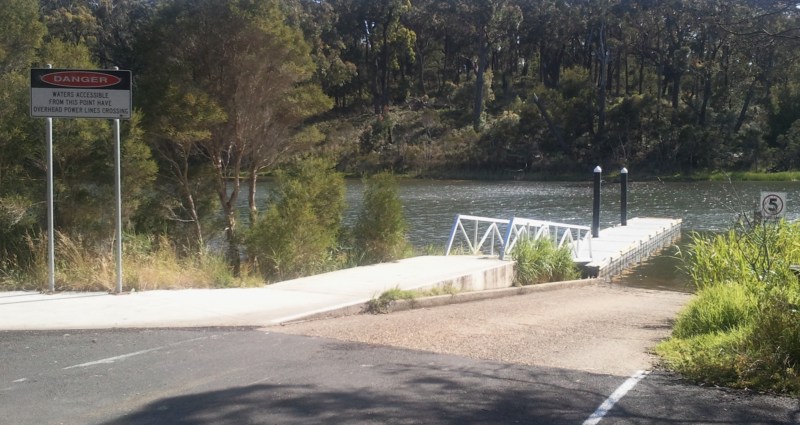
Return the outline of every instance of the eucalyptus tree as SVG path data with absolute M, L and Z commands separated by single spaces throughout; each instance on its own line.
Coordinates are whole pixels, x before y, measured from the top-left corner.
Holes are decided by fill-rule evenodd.
M 475 130 L 479 130 L 483 124 L 483 117 L 485 102 L 484 93 L 486 81 L 485 74 L 490 65 L 489 61 L 491 52 L 498 44 L 504 32 L 503 24 L 520 25 L 517 19 L 511 18 L 504 22 L 507 15 L 519 11 L 508 6 L 508 0 L 480 0 L 470 1 L 450 0 L 450 7 L 454 18 L 458 19 L 460 29 L 467 39 L 474 40 L 474 71 L 476 79 L 472 110 L 472 123 Z
M 437 69 L 430 67 L 435 62 L 443 62 L 446 27 L 446 21 L 437 6 L 438 0 L 415 1 L 413 7 L 403 20 L 405 26 L 415 33 L 414 45 L 416 72 L 416 90 L 418 95 L 423 96 L 427 95 L 429 87 L 428 81 L 432 79 L 437 89 L 441 88 L 443 81 Z
M 0 28 L 0 75 L 5 75 L 10 72 L 18 72 L 27 69 L 35 56 L 36 50 L 41 44 L 47 28 L 38 20 L 38 2 L 34 0 L 5 0 L 0 11 L 0 20 L 3 24 Z
M 311 54 L 316 65 L 314 79 L 328 96 L 333 98 L 335 106 L 342 109 L 348 106 L 348 99 L 355 97 L 353 92 L 358 76 L 357 65 L 343 57 L 346 48 L 345 37 L 337 26 L 340 19 L 340 15 L 331 2 L 311 0 L 287 0 L 287 17 L 292 25 L 301 28 L 311 49 Z
M 248 200 L 252 217 L 256 211 L 255 198 L 257 174 L 293 152 L 296 146 L 292 137 L 305 117 L 331 107 L 330 99 L 324 96 L 318 86 L 310 83 L 315 67 L 301 31 L 288 25 L 278 0 L 176 0 L 160 10 L 149 32 L 141 41 L 144 71 L 143 85 L 151 96 L 170 88 L 182 93 L 176 99 L 196 91 L 226 115 L 223 123 L 208 126 L 211 136 L 194 138 L 199 150 L 214 170 L 214 188 L 222 209 L 229 261 L 235 274 L 239 274 L 240 258 L 238 215 L 238 201 L 245 174 L 249 172 Z M 151 119 L 162 112 L 157 108 L 148 112 Z
M 346 41 L 345 57 L 359 67 L 359 74 L 361 85 L 369 90 L 375 115 L 382 114 L 385 108 L 389 106 L 392 99 L 390 82 L 393 72 L 401 70 L 406 61 L 413 61 L 415 34 L 403 24 L 402 17 L 411 10 L 410 0 L 382 0 L 372 1 L 350 0 L 329 0 L 335 10 L 339 12 L 338 29 Z
M 207 217 L 213 214 L 219 205 L 212 200 L 217 196 L 206 188 L 214 182 L 209 171 L 213 169 L 204 159 L 202 146 L 213 137 L 213 129 L 223 124 L 228 116 L 206 93 L 172 84 L 165 87 L 163 92 L 152 93 L 146 81 L 143 88 L 146 95 L 141 102 L 146 111 L 157 112 L 148 118 L 148 139 L 160 163 L 160 180 L 153 198 L 148 217 L 140 217 L 141 225 L 145 228 L 157 229 L 166 228 L 172 238 L 186 240 L 186 249 L 192 252 L 204 250 L 205 238 L 204 224 L 209 221 Z M 192 235 L 184 239 L 183 234 Z
M 98 68 L 91 58 L 88 44 L 93 40 L 95 27 L 87 8 L 67 2 L 45 2 L 43 9 L 36 1 L 14 0 L 4 4 L 0 12 L 4 25 L 0 32 L 0 123 L 0 202 L 17 214 L 16 223 L 28 223 L 24 232 L 16 234 L 16 238 L 35 237 L 44 217 L 43 204 L 46 167 L 44 148 L 44 121 L 29 118 L 28 68 L 52 64 L 56 67 L 71 68 Z M 88 250 L 104 246 L 113 230 L 113 211 L 106 207 L 113 201 L 114 185 L 112 159 L 111 127 L 107 121 L 78 119 L 54 119 L 53 130 L 56 140 L 53 153 L 55 182 L 55 223 L 59 231 L 82 241 Z M 140 207 L 155 171 L 150 152 L 142 142 L 137 114 L 124 124 L 122 138 L 123 187 L 125 192 L 123 217 L 127 226 Z M 9 237 L 8 242 L 22 246 L 22 240 Z
M 42 0 L 42 19 L 48 29 L 46 40 L 55 40 L 55 39 L 74 44 L 84 44 L 91 49 L 96 45 L 99 26 L 96 18 L 89 5 L 89 1 L 83 0 L 76 1 L 68 0 Z
M 41 45 L 46 29 L 38 18 L 38 2 L 34 0 L 6 0 L 0 10 L 0 64 L 0 270 L 16 265 L 27 265 L 33 253 L 29 250 L 24 238 L 38 233 L 40 199 L 35 196 L 43 193 L 38 166 L 41 155 L 37 138 L 31 134 L 37 125 L 27 116 L 29 98 L 27 70 L 35 60 L 36 51 Z
M 93 49 L 93 55 L 100 67 L 109 68 L 116 67 L 138 71 L 134 49 L 137 34 L 145 28 L 153 17 L 159 4 L 168 0 L 88 0 L 96 21 L 97 27 L 96 43 Z

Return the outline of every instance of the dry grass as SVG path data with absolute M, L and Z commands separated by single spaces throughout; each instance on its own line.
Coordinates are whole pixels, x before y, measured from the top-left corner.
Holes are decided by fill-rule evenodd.
M 182 254 L 167 238 L 128 236 L 123 241 L 123 291 L 138 290 L 239 287 L 264 285 L 263 281 L 244 270 L 242 278 L 234 278 L 222 257 L 206 251 L 193 254 Z M 72 237 L 58 232 L 55 247 L 55 283 L 57 291 L 113 291 L 116 285 L 116 258 L 113 243 L 94 245 L 86 242 L 80 237 Z M 28 239 L 29 243 L 36 253 L 36 260 L 33 266 L 23 272 L 16 273 L 3 282 L 4 289 L 47 290 L 47 245 L 45 240 Z

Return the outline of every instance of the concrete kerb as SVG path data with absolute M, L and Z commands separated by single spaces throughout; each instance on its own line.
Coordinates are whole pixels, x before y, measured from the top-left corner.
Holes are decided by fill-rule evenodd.
M 445 295 L 416 298 L 409 300 L 393 300 L 386 306 L 385 314 L 416 309 L 437 307 L 446 305 L 479 301 L 556 290 L 589 286 L 606 282 L 605 278 L 591 278 L 585 279 L 546 283 L 526 286 L 463 292 Z M 294 320 L 280 322 L 275 325 L 288 325 L 296 323 L 334 318 L 367 313 L 370 309 L 369 302 L 365 302 L 317 313 Z

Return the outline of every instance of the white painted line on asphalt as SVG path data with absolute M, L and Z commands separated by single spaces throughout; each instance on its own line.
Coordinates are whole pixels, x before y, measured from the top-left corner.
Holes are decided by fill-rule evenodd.
M 207 337 L 194 338 L 177 342 L 163 346 L 148 349 L 126 354 L 107 358 L 85 363 L 64 367 L 63 370 L 86 367 L 101 364 L 110 364 L 115 362 L 115 361 L 163 349 L 168 347 L 190 342 L 212 338 L 213 336 Z
M 139 355 L 165 348 L 166 347 L 157 347 L 149 349 L 117 356 L 80 364 L 66 367 L 62 370 L 66 370 L 74 368 L 79 368 L 91 366 L 101 364 L 107 364 L 114 363 L 115 361 Z
M 609 396 L 587 420 L 583 422 L 583 425 L 597 425 L 604 417 L 614 406 L 617 403 L 649 373 L 648 371 L 640 370 L 628 379 Z

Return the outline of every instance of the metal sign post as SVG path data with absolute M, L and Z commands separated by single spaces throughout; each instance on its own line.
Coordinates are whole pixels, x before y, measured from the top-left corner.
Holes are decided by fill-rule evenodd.
M 130 119 L 132 112 L 131 89 L 131 71 L 104 70 L 54 69 L 48 64 L 48 68 L 31 69 L 31 91 L 30 116 L 47 118 L 47 139 L 48 241 L 49 291 L 54 292 L 54 273 L 53 178 L 52 143 L 52 117 L 114 119 L 115 156 L 116 228 L 115 248 L 117 275 L 115 293 L 122 293 L 122 232 L 120 119 Z
M 46 145 L 47 167 L 47 227 L 48 249 L 48 284 L 49 292 L 55 292 L 55 285 L 54 236 L 54 200 L 53 177 L 53 148 L 52 131 L 53 119 L 49 116 L 46 120 Z
M 120 119 L 114 119 L 115 159 L 115 181 L 116 203 L 116 293 L 122 293 L 122 206 L 121 183 L 121 153 L 120 130 Z

